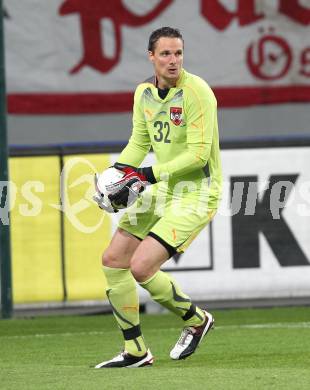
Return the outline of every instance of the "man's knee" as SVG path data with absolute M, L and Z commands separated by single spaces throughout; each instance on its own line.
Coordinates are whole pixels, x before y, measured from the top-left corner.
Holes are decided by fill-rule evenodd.
M 133 257 L 131 260 L 130 265 L 131 272 L 137 282 L 144 282 L 149 279 L 152 275 L 152 271 L 146 266 L 147 262 L 142 260 L 144 259 L 142 258 L 136 259 L 138 258 Z
M 102 265 L 108 267 L 115 268 L 119 267 L 119 260 L 118 256 L 116 252 L 108 248 L 103 254 L 102 257 Z

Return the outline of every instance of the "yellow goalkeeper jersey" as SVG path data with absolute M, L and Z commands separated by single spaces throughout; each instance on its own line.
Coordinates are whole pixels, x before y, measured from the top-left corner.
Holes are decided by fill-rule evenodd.
M 128 143 L 118 158 L 117 162 L 139 167 L 152 146 L 157 162 L 152 166 L 154 175 L 157 181 L 168 180 L 168 185 L 170 192 L 180 182 L 193 182 L 196 186 L 196 191 L 205 191 L 206 187 L 199 184 L 209 176 L 207 190 L 208 208 L 217 208 L 221 194 L 222 184 L 222 175 L 220 158 L 217 113 L 217 102 L 213 92 L 206 82 L 198 76 L 189 73 L 183 69 L 178 80 L 176 87 L 170 89 L 164 100 L 159 97 L 154 77 L 138 85 L 134 96 L 133 119 L 133 131 Z

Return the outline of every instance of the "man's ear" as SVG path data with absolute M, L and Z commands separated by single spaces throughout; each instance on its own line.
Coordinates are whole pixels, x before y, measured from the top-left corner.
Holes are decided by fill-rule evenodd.
M 152 62 L 153 64 L 154 60 L 154 56 L 152 51 L 148 51 L 148 57 L 151 63 Z

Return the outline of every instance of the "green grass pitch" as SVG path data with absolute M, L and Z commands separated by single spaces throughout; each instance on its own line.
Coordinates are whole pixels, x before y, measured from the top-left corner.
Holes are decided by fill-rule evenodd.
M 182 324 L 180 320 L 170 315 L 141 315 L 141 322 L 145 337 L 155 357 L 154 366 L 137 369 L 93 369 L 94 365 L 103 360 L 113 357 L 122 347 L 121 336 L 111 315 L 47 317 L 41 318 L 0 320 L 0 386 L 2 390 L 70 389 L 74 390 L 119 389 L 129 390 L 154 389 L 221 389 L 225 390 L 280 389 L 300 390 L 310 388 L 310 307 L 296 307 L 294 308 L 281 308 L 213 311 L 216 319 L 215 329 L 208 334 L 195 354 L 183 361 L 172 361 L 169 357 L 169 351 L 179 336 Z

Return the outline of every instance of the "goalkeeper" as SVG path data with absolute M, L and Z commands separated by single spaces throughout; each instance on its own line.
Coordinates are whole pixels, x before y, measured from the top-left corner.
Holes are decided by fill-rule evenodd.
M 107 282 L 107 294 L 116 320 L 124 338 L 124 351 L 110 360 L 98 364 L 95 368 L 124 367 L 140 367 L 153 364 L 153 357 L 142 335 L 139 319 L 139 304 L 136 283 L 148 291 L 152 299 L 171 311 L 184 321 L 184 326 L 180 337 L 169 354 L 172 359 L 183 359 L 193 354 L 203 338 L 212 327 L 214 320 L 211 314 L 195 305 L 170 275 L 160 270 L 161 265 L 177 252 L 183 252 L 203 228 L 210 222 L 217 210 L 221 194 L 222 178 L 219 150 L 219 142 L 216 99 L 208 84 L 198 76 L 189 73 L 183 69 L 183 37 L 178 29 L 163 27 L 153 32 L 149 39 L 148 51 L 149 59 L 154 67 L 155 75 L 139 85 L 135 91 L 133 113 L 133 131 L 130 139 L 114 167 L 124 172 L 124 179 L 130 178 L 131 182 L 141 185 L 140 192 L 145 188 L 142 184 L 147 182 L 151 187 L 139 197 L 138 202 L 143 202 L 144 197 L 152 197 L 152 203 L 147 211 L 137 214 L 137 224 L 133 225 L 127 213 L 122 217 L 109 246 L 103 255 L 103 267 Z M 114 205 L 126 205 L 129 189 L 125 187 L 110 198 Z M 151 167 L 139 167 L 152 146 L 157 162 Z M 161 209 L 157 210 L 158 199 L 164 199 Z

